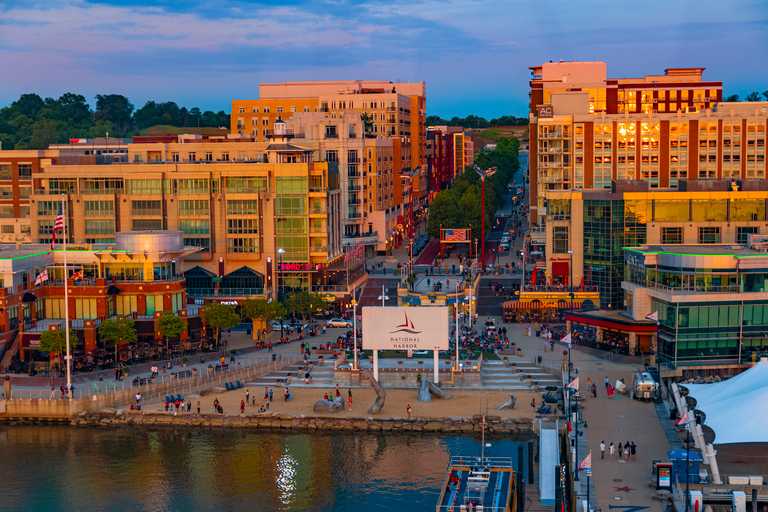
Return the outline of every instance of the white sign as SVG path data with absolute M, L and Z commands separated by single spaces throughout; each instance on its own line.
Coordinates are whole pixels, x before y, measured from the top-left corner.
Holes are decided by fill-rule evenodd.
M 448 319 L 448 307 L 363 307 L 362 311 L 363 325 L 363 348 L 374 350 L 446 350 L 449 346 Z

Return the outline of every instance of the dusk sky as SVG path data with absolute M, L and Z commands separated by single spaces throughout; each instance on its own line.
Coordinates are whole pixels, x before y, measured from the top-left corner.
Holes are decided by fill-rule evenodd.
M 258 83 L 307 80 L 364 79 L 427 81 L 427 114 L 447 117 L 474 114 L 490 118 L 506 115 L 526 116 L 529 66 L 559 59 L 608 62 L 608 77 L 631 77 L 662 73 L 668 67 L 706 67 L 704 79 L 723 81 L 724 95 L 768 91 L 768 0 L 654 0 L 634 3 L 611 0 L 390 0 L 246 1 L 206 0 L 0 1 L 0 108 L 29 92 L 56 97 L 66 92 L 81 93 L 93 108 L 96 94 L 124 94 L 139 108 L 148 100 L 174 101 L 183 106 L 230 112 L 230 100 L 258 98 Z

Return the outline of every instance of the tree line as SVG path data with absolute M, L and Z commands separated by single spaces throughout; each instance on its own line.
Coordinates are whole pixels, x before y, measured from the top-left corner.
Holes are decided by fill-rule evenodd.
M 473 230 L 472 236 L 479 238 L 481 230 L 480 220 L 482 215 L 481 206 L 481 188 L 480 177 L 473 166 L 468 166 L 454 181 L 450 188 L 439 192 L 435 197 L 430 207 L 427 229 L 428 234 L 435 238 L 439 238 L 441 227 L 445 229 L 467 229 L 471 226 Z M 495 174 L 486 179 L 485 194 L 485 225 L 486 233 L 490 231 L 491 224 L 510 182 L 520 167 L 518 158 L 519 142 L 515 137 L 506 138 L 501 136 L 494 151 L 477 154 L 474 162 L 480 169 L 485 170 L 495 166 L 497 170 Z
M 765 99 L 765 101 L 768 101 L 768 90 L 761 93 L 755 91 L 748 94 L 743 101 L 750 102 L 756 102 L 763 101 L 761 98 L 761 94 Z M 725 102 L 737 102 L 742 101 L 737 93 L 729 96 L 724 99 Z
M 462 118 L 455 116 L 448 120 L 443 119 L 438 116 L 427 116 L 426 120 L 427 126 L 436 126 L 440 125 L 455 126 L 459 126 L 467 128 L 487 128 L 499 126 L 528 126 L 528 118 L 518 118 L 514 116 L 502 116 L 489 121 L 484 118 L 473 115 Z
M 130 137 L 139 131 L 155 125 L 170 125 L 176 127 L 230 127 L 229 114 L 223 111 L 215 113 L 211 111 L 201 112 L 200 108 L 179 107 L 175 102 L 161 102 L 149 101 L 138 110 L 125 96 L 113 94 L 95 96 L 95 110 L 92 109 L 83 95 L 67 93 L 58 98 L 42 98 L 35 93 L 22 95 L 9 106 L 0 109 L 0 141 L 5 149 L 47 149 L 49 144 L 66 143 L 71 138 L 87 138 L 104 137 L 107 133 L 116 137 Z

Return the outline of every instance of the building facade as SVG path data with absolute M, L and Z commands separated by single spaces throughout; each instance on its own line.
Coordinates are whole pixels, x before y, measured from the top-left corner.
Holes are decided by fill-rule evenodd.
M 624 252 L 626 272 L 622 286 L 627 302 L 627 313 L 637 321 L 654 312 L 658 314 L 658 353 L 664 366 L 684 376 L 684 371 L 719 368 L 745 368 L 753 364 L 768 353 L 768 292 L 766 288 L 768 272 L 768 236 L 754 236 L 744 244 L 684 244 L 672 246 L 657 243 L 627 248 Z

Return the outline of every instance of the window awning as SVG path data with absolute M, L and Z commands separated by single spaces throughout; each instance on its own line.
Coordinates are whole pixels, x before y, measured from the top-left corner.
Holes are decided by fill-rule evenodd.
M 29 303 L 37 301 L 37 297 L 32 293 L 28 292 L 26 292 L 23 297 L 22 301 L 24 302 L 22 303 Z
M 115 285 L 110 285 L 107 290 L 107 295 L 116 295 L 121 293 L 121 290 Z

